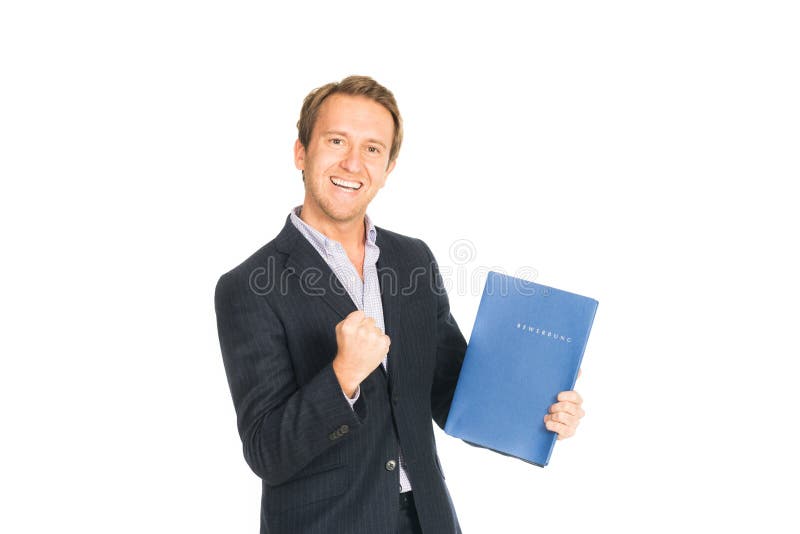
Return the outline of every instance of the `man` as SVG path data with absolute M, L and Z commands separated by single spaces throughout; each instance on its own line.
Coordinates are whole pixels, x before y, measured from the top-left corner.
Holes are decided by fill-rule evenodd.
M 402 140 L 402 120 L 392 93 L 370 78 L 353 76 L 310 92 L 303 104 L 294 151 L 295 165 L 303 174 L 305 197 L 302 205 L 291 212 L 280 235 L 218 281 L 215 299 L 221 347 L 247 463 L 262 480 L 261 532 L 273 534 L 384 534 L 407 533 L 444 534 L 461 532 L 436 452 L 431 420 L 444 427 L 467 344 L 452 317 L 435 260 L 424 242 L 376 227 L 366 215 L 367 207 L 393 170 Z M 573 434 L 583 411 L 578 393 L 563 392 L 543 423 L 564 438 Z

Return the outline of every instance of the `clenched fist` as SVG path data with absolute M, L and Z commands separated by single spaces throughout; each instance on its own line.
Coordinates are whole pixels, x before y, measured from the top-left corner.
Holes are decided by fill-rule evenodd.
M 352 397 L 360 383 L 373 371 L 380 365 L 389 350 L 390 340 L 376 325 L 373 319 L 366 316 L 360 309 L 349 314 L 346 318 L 336 325 L 337 354 L 333 362 L 333 369 L 343 390 L 348 397 Z

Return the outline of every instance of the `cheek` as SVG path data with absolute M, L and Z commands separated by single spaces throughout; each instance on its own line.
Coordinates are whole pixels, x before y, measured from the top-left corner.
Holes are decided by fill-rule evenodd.
M 376 176 L 374 173 L 372 176 L 372 189 L 376 191 L 384 186 L 386 181 L 385 176 L 381 173 Z
M 330 163 L 323 158 L 317 157 L 306 159 L 305 164 L 305 169 L 307 175 L 311 174 L 315 176 L 322 174 L 326 174 L 327 169 L 330 167 Z
M 388 170 L 387 162 L 382 160 L 380 161 L 372 161 L 367 164 L 367 166 L 372 177 L 377 180 L 384 180 Z

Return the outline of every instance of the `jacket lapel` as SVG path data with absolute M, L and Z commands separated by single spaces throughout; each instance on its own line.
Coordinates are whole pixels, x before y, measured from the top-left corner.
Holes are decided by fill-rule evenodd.
M 382 239 L 382 233 L 378 228 L 376 242 L 380 250 L 377 266 L 384 320 L 385 332 L 390 338 L 391 342 L 389 351 L 387 364 L 390 387 L 396 384 L 401 361 L 402 347 L 400 332 L 400 285 L 401 281 L 400 270 L 401 259 L 392 245 L 391 240 Z
M 283 229 L 276 239 L 276 247 L 287 255 L 286 266 L 299 280 L 301 290 L 308 296 L 321 299 L 344 319 L 349 314 L 357 309 L 344 287 L 325 261 L 313 247 L 294 226 L 289 216 Z

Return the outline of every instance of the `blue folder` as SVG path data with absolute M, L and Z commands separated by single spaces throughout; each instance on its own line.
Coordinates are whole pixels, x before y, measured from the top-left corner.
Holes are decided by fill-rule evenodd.
M 593 299 L 491 271 L 488 275 L 445 428 L 446 433 L 475 445 L 515 457 L 542 467 L 548 464 L 558 434 L 546 430 L 543 419 L 560 391 L 573 390 L 598 303 Z

